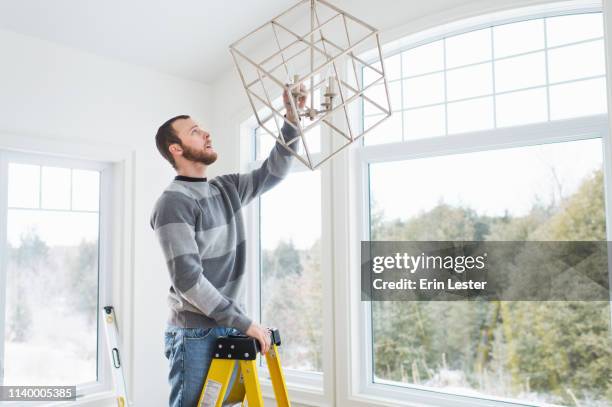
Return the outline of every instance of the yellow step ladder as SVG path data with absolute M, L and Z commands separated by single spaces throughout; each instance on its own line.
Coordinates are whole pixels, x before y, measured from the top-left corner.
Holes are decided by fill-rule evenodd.
M 234 403 L 238 403 L 243 407 L 264 407 L 258 373 L 256 356 L 260 349 L 259 342 L 254 338 L 242 335 L 230 335 L 217 338 L 212 362 L 198 403 L 198 407 L 221 407 L 236 363 L 239 363 L 239 371 L 225 405 Z M 271 338 L 271 347 L 266 356 L 266 363 L 268 367 L 273 388 L 278 407 L 290 407 L 290 403 L 277 347 L 281 345 L 280 334 L 277 329 L 270 330 Z

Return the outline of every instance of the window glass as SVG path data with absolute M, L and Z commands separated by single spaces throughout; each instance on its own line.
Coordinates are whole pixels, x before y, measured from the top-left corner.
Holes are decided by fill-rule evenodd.
M 491 63 L 484 63 L 463 68 L 455 69 L 448 71 L 446 76 L 447 82 L 447 99 L 450 101 L 478 96 L 488 95 L 493 93 L 492 84 L 492 68 Z
M 283 338 L 282 353 L 283 368 L 318 372 L 322 371 L 322 327 L 321 242 L 321 184 L 319 171 L 292 172 L 282 182 L 260 197 L 261 207 L 260 221 L 261 303 L 262 322 L 267 326 L 279 327 Z
M 448 104 L 448 133 L 451 134 L 489 129 L 493 127 L 493 97 L 485 97 L 483 98 L 473 99 L 465 101 L 455 102 Z
M 403 89 L 403 107 L 406 108 L 416 107 L 439 103 L 444 101 L 445 94 L 444 83 L 444 75 L 441 73 L 437 73 L 404 80 Z
M 550 86 L 550 102 L 551 120 L 606 113 L 607 109 L 606 82 L 604 78 L 595 79 Z
M 389 88 L 393 112 L 403 112 L 402 134 L 370 141 L 366 135 L 364 145 L 440 136 L 503 127 L 516 126 L 607 113 L 607 96 L 605 90 L 605 54 L 601 12 L 532 19 L 475 30 L 404 50 L 388 59 L 393 61 L 393 79 L 397 76 L 397 67 L 401 69 L 402 84 L 400 89 L 399 82 L 390 81 Z M 378 86 L 367 93 L 384 103 L 384 87 Z M 383 112 L 368 103 L 364 103 L 364 115 L 375 115 Z M 401 64 L 396 63 L 401 54 Z M 439 114 L 443 108 L 447 114 Z M 369 123 L 374 119 L 364 118 Z M 434 123 L 425 120 L 443 121 Z
M 459 66 L 481 62 L 492 59 L 491 49 L 492 51 L 491 34 L 491 29 L 482 29 L 446 38 L 446 69 Z
M 377 126 L 376 124 L 386 116 L 384 115 L 380 115 L 365 117 L 364 120 L 364 130 L 366 130 L 373 126 L 372 130 L 368 132 L 364 138 L 364 144 L 369 145 L 380 144 L 392 142 L 398 142 L 402 140 L 402 113 L 394 113 L 388 118 Z
M 538 88 L 522 91 L 507 93 L 496 97 L 496 119 L 498 127 L 515 126 L 546 121 L 548 113 L 547 110 L 546 88 Z
M 99 196 L 100 184 L 99 173 L 95 171 L 81 170 L 72 169 L 72 186 L 73 190 L 72 197 L 72 208 L 76 210 L 91 211 L 98 211 L 99 205 Z
M 474 396 L 516 397 L 522 401 L 551 403 L 563 405 L 607 406 L 612 385 L 607 379 L 612 361 L 609 303 L 585 302 L 387 302 L 372 302 L 373 377 L 375 382 L 400 385 L 413 384 Z M 554 240 L 606 240 L 602 147 L 600 138 L 578 141 L 436 157 L 369 164 L 370 212 L 371 240 Z
M 100 172 L 9 163 L 9 205 L 7 223 L 7 258 L 5 328 L 5 358 L 4 363 L 5 385 L 73 385 L 97 381 L 97 337 L 99 224 L 98 204 Z M 38 201 L 38 181 L 42 192 L 42 207 Z M 70 210 L 71 194 L 74 208 Z M 88 212 L 78 210 L 86 207 Z M 72 171 L 77 176 L 71 178 Z
M 601 13 L 591 13 L 587 14 L 580 14 L 552 17 L 546 19 L 547 47 L 553 47 L 576 42 L 602 37 L 603 35 L 603 21 Z
M 546 81 L 545 56 L 543 51 L 537 53 L 504 59 L 495 62 L 495 87 L 497 93 L 537 86 L 542 86 L 546 85 Z
M 559 82 L 600 75 L 605 75 L 605 53 L 603 45 L 603 40 L 590 42 L 549 50 L 549 79 L 551 83 Z
M 41 174 L 42 176 L 41 188 L 42 196 L 42 208 L 47 209 L 70 209 L 71 199 L 71 171 L 69 168 L 47 167 L 43 166 Z
M 440 136 L 445 134 L 445 108 L 443 104 L 429 107 L 413 109 L 405 111 L 404 116 L 404 129 L 406 140 L 412 140 L 416 139 Z
M 544 25 L 542 19 L 534 19 L 520 22 L 501 25 L 493 27 L 494 47 L 495 58 L 500 58 L 543 49 L 545 45 L 544 40 Z
M 402 53 L 402 73 L 404 77 L 408 76 L 412 76 L 444 70 L 444 56 L 443 41 L 437 41 L 432 43 L 431 43 L 407 50 Z
M 36 208 L 40 205 L 40 166 L 25 164 L 9 163 L 9 174 L 8 185 L 9 190 L 8 197 L 8 207 Z
M 387 96 L 384 85 L 375 85 L 365 91 L 364 95 L 380 106 L 385 109 L 388 107 Z M 401 81 L 397 81 L 388 83 L 389 94 L 392 111 L 400 110 L 402 106 L 401 93 Z M 364 103 L 363 110 L 364 115 L 382 114 L 382 110 L 368 101 Z
M 400 53 L 395 55 L 384 59 L 384 63 L 385 71 L 387 78 L 387 80 L 395 80 L 401 78 L 401 57 Z

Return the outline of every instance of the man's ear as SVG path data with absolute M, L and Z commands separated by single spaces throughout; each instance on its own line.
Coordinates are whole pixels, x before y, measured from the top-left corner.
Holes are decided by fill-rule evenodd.
M 182 152 L 182 147 L 177 144 L 171 144 L 169 147 L 170 152 L 173 153 L 178 153 Z

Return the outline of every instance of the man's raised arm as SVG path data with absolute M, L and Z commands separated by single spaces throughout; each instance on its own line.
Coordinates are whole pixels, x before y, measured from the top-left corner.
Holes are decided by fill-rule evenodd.
M 253 199 L 275 186 L 288 174 L 293 160 L 292 153 L 277 141 L 271 151 L 270 154 L 259 168 L 248 173 L 240 174 L 233 174 L 226 176 L 232 182 L 236 185 L 241 202 L 243 206 L 247 204 Z M 288 121 L 299 127 L 298 118 L 292 114 L 291 104 L 286 90 L 283 94 L 284 103 L 286 110 L 286 120 L 281 129 L 281 136 L 290 149 L 295 152 L 299 152 L 300 139 L 291 144 L 287 144 L 299 136 L 298 132 Z M 296 105 L 300 110 L 304 107 L 306 100 L 306 96 L 299 96 L 296 101 Z M 306 94 L 304 85 L 300 83 L 300 90 Z

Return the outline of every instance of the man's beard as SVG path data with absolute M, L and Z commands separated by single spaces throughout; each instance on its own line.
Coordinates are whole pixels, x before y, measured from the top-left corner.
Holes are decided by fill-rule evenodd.
M 206 165 L 209 165 L 215 162 L 217 158 L 217 152 L 209 152 L 205 150 L 197 150 L 187 146 L 182 146 L 183 150 L 182 156 L 186 159 L 195 162 L 202 163 Z

